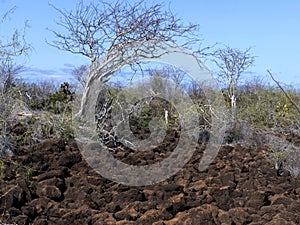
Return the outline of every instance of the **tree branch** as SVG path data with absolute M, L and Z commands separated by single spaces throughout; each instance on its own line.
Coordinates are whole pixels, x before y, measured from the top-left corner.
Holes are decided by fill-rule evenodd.
M 288 94 L 280 84 L 274 77 L 272 73 L 271 74 L 270 70 L 267 70 L 267 72 L 270 76 L 271 78 L 276 84 L 284 94 L 291 103 L 296 109 L 299 114 L 300 114 L 300 109 L 296 103 L 294 101 Z

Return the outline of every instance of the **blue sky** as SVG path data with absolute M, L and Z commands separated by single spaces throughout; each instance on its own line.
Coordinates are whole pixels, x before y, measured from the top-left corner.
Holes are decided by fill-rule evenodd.
M 241 1 L 227 0 L 173 0 L 169 2 L 171 10 L 185 22 L 190 22 L 200 24 L 199 34 L 203 40 L 203 46 L 212 45 L 217 42 L 234 48 L 245 49 L 249 47 L 253 47 L 252 51 L 253 55 L 257 56 L 255 65 L 249 69 L 245 75 L 250 76 L 267 76 L 266 70 L 270 69 L 280 81 L 285 83 L 300 86 L 300 70 L 299 66 L 300 56 L 300 1 L 296 0 L 277 1 L 275 0 L 245 0 Z M 5 25 L 0 25 L 0 38 L 6 38 L 12 28 L 22 28 L 24 20 L 28 20 L 31 27 L 27 30 L 27 39 L 34 49 L 30 56 L 26 61 L 26 65 L 29 69 L 26 73 L 34 79 L 44 76 L 51 79 L 63 79 L 70 76 L 70 72 L 73 67 L 89 62 L 84 57 L 65 52 L 60 51 L 46 44 L 46 40 L 50 41 L 54 39 L 51 33 L 47 28 L 55 29 L 57 26 L 54 20 L 58 20 L 59 14 L 47 4 L 51 3 L 60 8 L 72 9 L 75 5 L 75 0 L 34 0 L 0 0 L 0 15 L 15 5 L 18 7 L 16 11 Z M 214 70 L 213 66 L 208 62 L 209 67 Z

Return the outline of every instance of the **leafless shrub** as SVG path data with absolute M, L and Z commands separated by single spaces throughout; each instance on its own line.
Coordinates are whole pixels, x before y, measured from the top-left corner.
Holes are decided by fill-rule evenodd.
M 11 128 L 14 122 L 17 118 L 19 113 L 26 112 L 26 113 L 30 112 L 30 110 L 26 103 L 20 100 L 15 98 L 11 93 L 8 93 L 4 95 L 0 95 L 0 123 L 1 141 L 0 145 L 2 146 L 1 150 L 4 155 L 4 152 L 12 152 L 13 146 L 14 146 Z

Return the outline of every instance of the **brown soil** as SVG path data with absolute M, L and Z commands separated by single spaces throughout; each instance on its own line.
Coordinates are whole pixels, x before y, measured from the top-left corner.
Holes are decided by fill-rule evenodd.
M 7 166 L 1 183 L 0 194 L 0 223 L 17 224 L 34 224 L 38 225 L 49 224 L 63 225 L 76 224 L 168 224 L 191 224 L 200 225 L 217 224 L 221 225 L 248 224 L 254 225 L 265 224 L 300 224 L 300 179 L 291 177 L 286 172 L 282 176 L 278 176 L 271 161 L 266 158 L 267 148 L 250 148 L 239 146 L 223 146 L 217 157 L 206 171 L 200 173 L 197 169 L 201 154 L 201 150 L 196 151 L 194 156 L 182 170 L 167 180 L 156 185 L 144 187 L 131 187 L 112 182 L 100 176 L 83 160 L 75 142 L 73 141 L 66 143 L 62 140 L 48 140 L 42 143 L 29 147 L 19 148 L 12 160 L 27 166 L 33 170 L 33 177 L 29 180 L 22 176 L 16 176 Z M 143 157 L 139 154 L 129 153 L 125 155 L 123 151 L 115 151 L 115 156 L 120 159 L 126 157 L 128 162 L 148 160 L 152 163 L 160 158 L 155 156 Z

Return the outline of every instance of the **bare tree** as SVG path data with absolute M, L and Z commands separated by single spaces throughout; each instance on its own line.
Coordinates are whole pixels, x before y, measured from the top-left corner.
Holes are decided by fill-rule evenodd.
M 57 24 L 65 29 L 66 33 L 62 33 L 52 30 L 57 39 L 50 44 L 58 49 L 85 56 L 89 58 L 92 63 L 100 63 L 104 66 L 115 61 L 114 66 L 120 64 L 119 60 L 123 57 L 126 64 L 134 60 L 140 59 L 144 57 L 148 58 L 157 56 L 156 51 L 163 43 L 176 44 L 176 38 L 180 37 L 187 40 L 181 45 L 185 45 L 197 39 L 193 32 L 197 29 L 197 25 L 182 25 L 180 20 L 176 18 L 172 12 L 163 10 L 163 6 L 159 4 L 148 6 L 145 0 L 132 4 L 125 0 L 112 3 L 108 1 L 100 1 L 100 5 L 94 2 L 84 5 L 83 1 L 79 1 L 75 12 L 71 11 L 61 10 L 52 5 L 61 15 L 61 19 Z M 134 53 L 131 56 L 125 53 Z M 101 77 L 106 77 L 102 73 Z
M 12 61 L 10 56 L 7 56 L 7 58 L 0 61 L 0 86 L 3 94 L 7 93 L 12 87 L 15 81 L 16 81 L 17 75 L 21 72 L 24 67 L 22 65 L 18 65 Z
M 52 29 L 52 31 L 56 38 L 53 42 L 49 43 L 58 49 L 87 57 L 91 60 L 92 65 L 90 71 L 89 79 L 86 85 L 86 90 L 83 96 L 83 105 L 88 94 L 90 84 L 95 80 L 99 80 L 103 82 L 107 82 L 113 73 L 117 71 L 126 65 L 138 64 L 141 60 L 151 58 L 159 58 L 160 56 L 169 52 L 171 48 L 186 46 L 197 41 L 196 31 L 198 26 L 193 24 L 184 25 L 170 10 L 164 10 L 163 5 L 159 4 L 147 5 L 148 1 L 144 0 L 139 1 L 132 4 L 125 0 L 113 2 L 107 1 L 100 1 L 100 3 L 91 2 L 86 5 L 81 0 L 78 4 L 75 11 L 61 10 L 52 5 L 60 14 L 61 18 L 57 24 L 65 30 L 64 34 Z M 177 43 L 180 38 L 180 44 Z
M 250 54 L 251 47 L 243 51 L 238 49 L 234 49 L 228 46 L 224 48 L 215 51 L 213 60 L 217 66 L 219 70 L 218 76 L 223 84 L 227 85 L 227 93 L 229 98 L 231 102 L 232 113 L 233 119 L 235 119 L 236 103 L 237 96 L 236 91 L 237 86 L 243 72 L 254 64 L 255 57 Z
M 147 69 L 147 72 L 151 78 L 152 77 L 159 76 L 159 77 L 172 80 L 176 86 L 178 86 L 182 85 L 182 83 L 185 77 L 187 77 L 186 73 L 183 71 L 179 69 L 172 66 L 163 66 L 162 68 L 152 69 Z
M 11 36 L 8 36 L 5 40 L 1 39 L 0 40 L 0 85 L 2 89 L 2 94 L 6 93 L 11 87 L 15 79 L 17 74 L 22 71 L 23 65 L 17 65 L 14 60 L 15 57 L 23 56 L 27 56 L 30 49 L 30 45 L 26 43 L 25 36 L 25 32 L 28 27 L 27 21 L 24 26 L 23 31 L 16 29 Z M 0 19 L 0 28 L 3 23 L 8 19 L 11 14 L 13 14 L 17 7 L 13 7 L 13 8 L 6 12 Z
M 8 57 L 12 57 L 24 55 L 27 55 L 30 49 L 30 45 L 26 42 L 25 37 L 27 27 L 28 29 L 28 24 L 26 20 L 23 30 L 20 33 L 20 30 L 16 29 L 11 36 L 12 37 L 8 37 L 4 40 L 0 40 L 0 60 L 6 59 Z M 0 29 L 2 24 L 8 19 L 10 15 L 14 13 L 17 7 L 13 7 L 13 8 L 7 11 L 0 19 Z
M 5 36 L 3 33 L 0 40 L 0 90 L 1 88 L 0 98 L 0 155 L 12 154 L 12 142 L 10 134 L 9 121 L 15 104 L 17 104 L 17 100 L 10 94 L 9 90 L 12 86 L 17 74 L 21 71 L 22 67 L 16 64 L 14 58 L 22 56 L 27 56 L 30 49 L 30 45 L 28 45 L 25 39 L 25 32 L 28 26 L 25 21 L 25 25 L 21 33 L 19 29 L 14 30 L 11 36 Z M 10 16 L 17 9 L 14 7 L 9 10 L 2 16 L 0 16 L 0 30 L 2 30 L 2 26 Z

